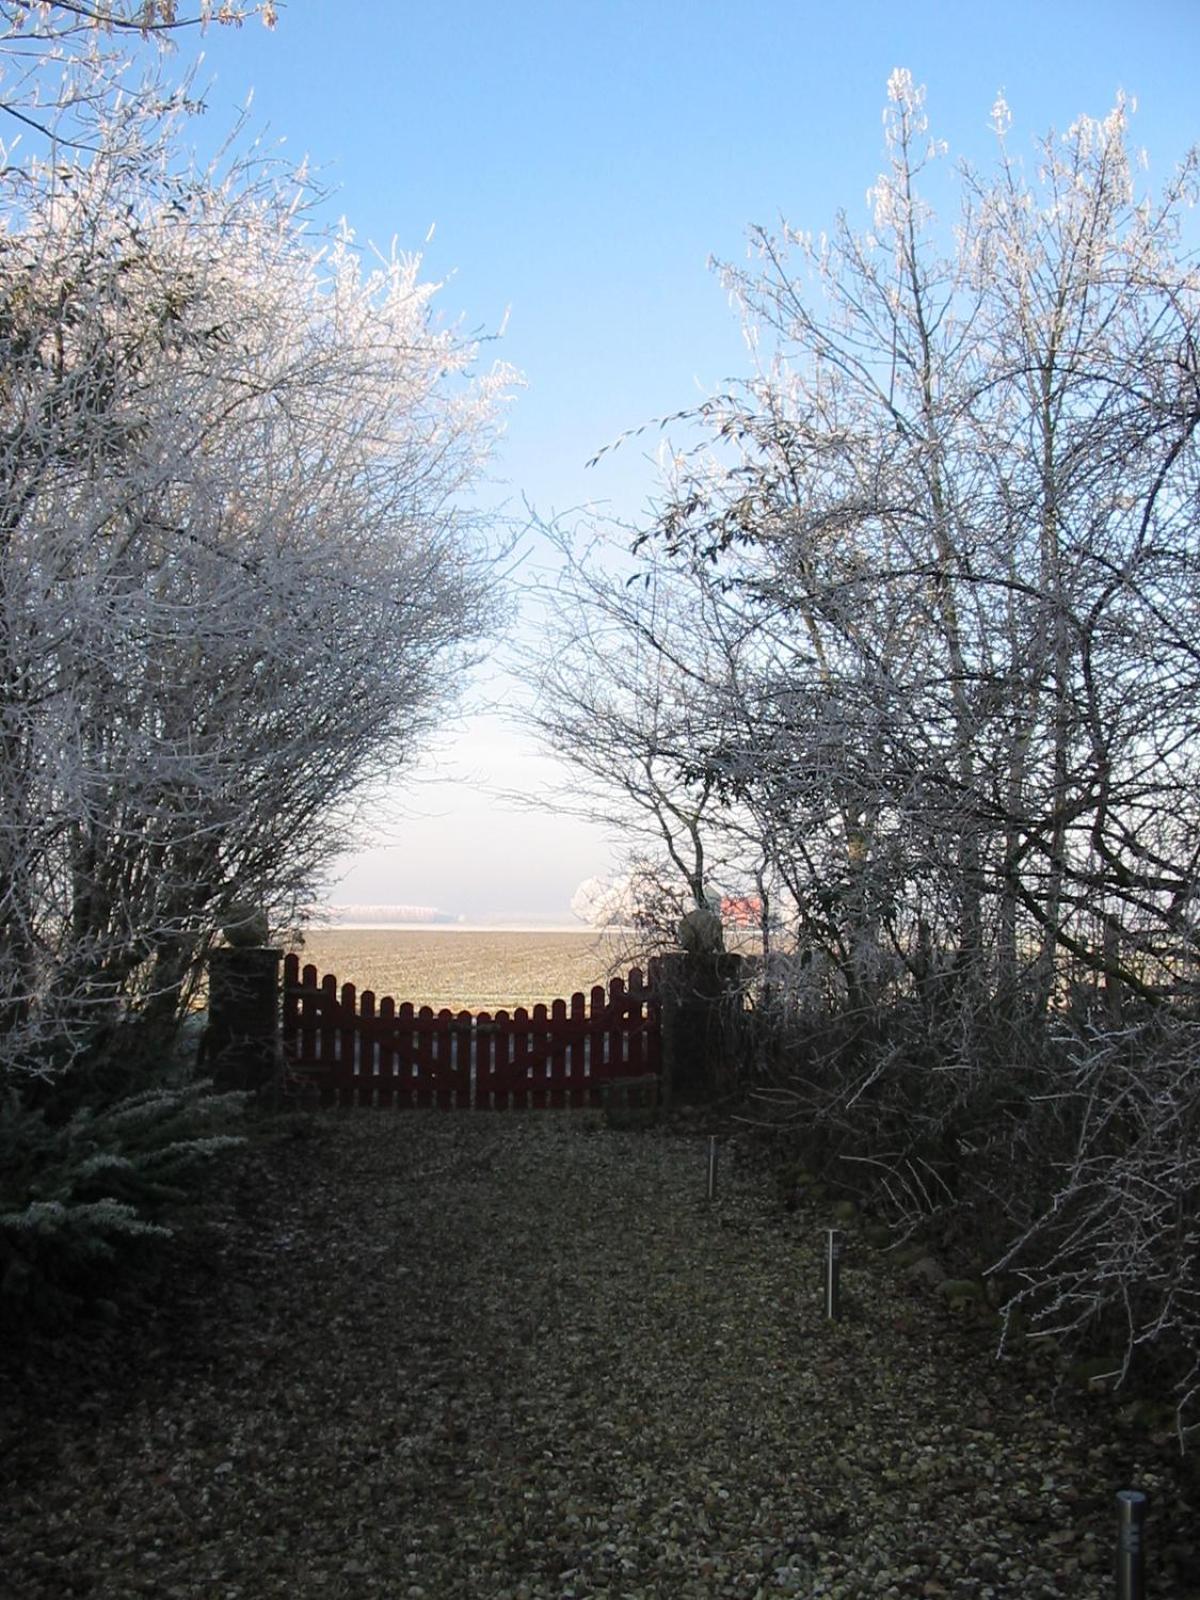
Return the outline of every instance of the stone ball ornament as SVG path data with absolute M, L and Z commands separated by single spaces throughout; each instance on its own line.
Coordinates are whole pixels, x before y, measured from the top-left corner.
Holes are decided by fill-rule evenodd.
M 238 901 L 227 908 L 221 926 L 221 931 L 228 944 L 235 948 L 249 948 L 265 946 L 269 939 L 269 924 L 266 912 L 262 907 Z
M 691 955 L 715 954 L 723 950 L 724 944 L 722 923 L 718 915 L 710 909 L 698 907 L 684 914 L 678 926 L 678 940 L 682 950 Z

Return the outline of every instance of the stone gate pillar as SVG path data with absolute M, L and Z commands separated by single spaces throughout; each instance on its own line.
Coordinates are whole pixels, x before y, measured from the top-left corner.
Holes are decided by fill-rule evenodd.
M 209 1071 L 219 1089 L 258 1091 L 272 1079 L 277 1063 L 281 949 L 261 946 L 214 947 L 209 956 L 209 1002 L 204 1054 Z
M 665 1103 L 709 1100 L 731 1089 L 735 1083 L 742 1011 L 741 974 L 742 957 L 725 951 L 713 942 L 689 941 L 692 947 L 660 957 L 658 989 L 660 997 L 663 1093 Z

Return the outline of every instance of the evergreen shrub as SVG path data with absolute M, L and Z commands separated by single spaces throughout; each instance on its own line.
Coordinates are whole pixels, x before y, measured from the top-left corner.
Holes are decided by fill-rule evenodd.
M 246 1095 L 213 1092 L 210 1082 L 200 1080 L 186 1084 L 146 1088 L 102 1108 L 84 1105 L 58 1125 L 23 1102 L 13 1089 L 0 1099 L 0 1329 L 61 1323 L 95 1299 L 112 1299 L 123 1280 L 174 1237 L 203 1172 L 216 1159 L 245 1142 L 234 1130 L 244 1115 Z

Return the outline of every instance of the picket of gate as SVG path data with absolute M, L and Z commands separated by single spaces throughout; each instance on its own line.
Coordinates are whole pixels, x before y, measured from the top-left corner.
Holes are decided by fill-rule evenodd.
M 290 1072 L 317 1085 L 323 1104 L 503 1110 L 599 1104 L 604 1084 L 659 1072 L 660 1058 L 658 1008 L 654 992 L 655 962 L 650 963 L 648 983 L 639 969 L 591 990 L 589 1003 L 581 992 L 547 1005 L 472 1015 L 383 999 L 326 975 L 289 953 L 284 964 L 283 1047 Z

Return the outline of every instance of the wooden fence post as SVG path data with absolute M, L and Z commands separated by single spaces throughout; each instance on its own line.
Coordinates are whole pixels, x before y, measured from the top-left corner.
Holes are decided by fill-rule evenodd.
M 204 1056 L 217 1088 L 257 1091 L 270 1081 L 279 1060 L 277 1043 L 282 950 L 265 947 L 228 947 L 214 947 L 209 956 L 209 1004 Z

